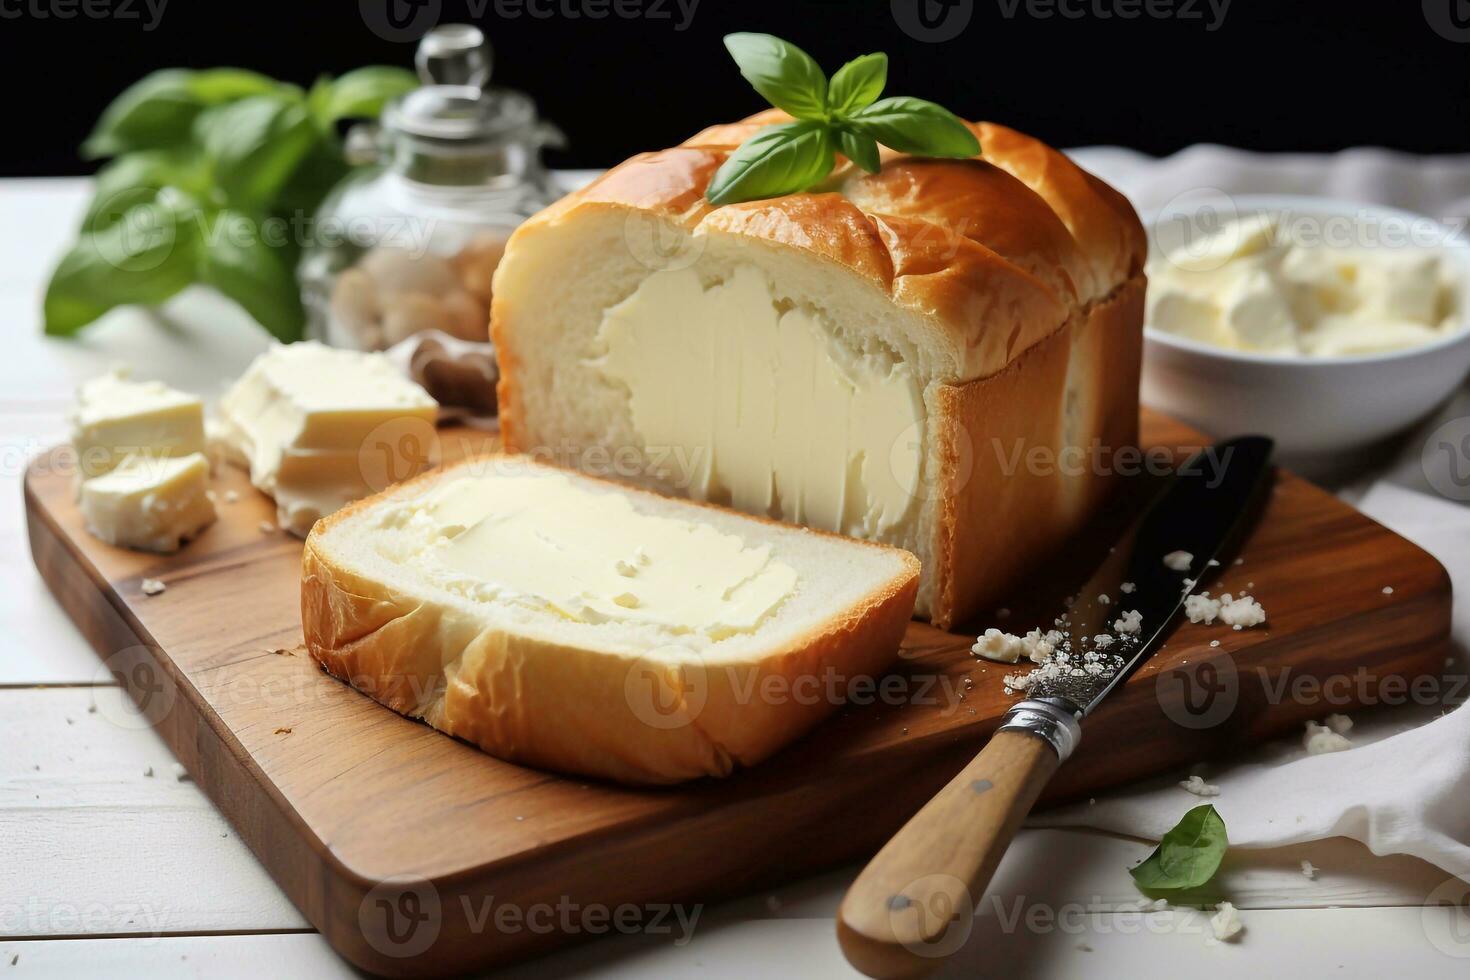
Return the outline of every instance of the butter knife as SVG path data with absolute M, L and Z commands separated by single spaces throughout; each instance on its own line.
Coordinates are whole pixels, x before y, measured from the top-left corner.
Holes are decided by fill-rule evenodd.
M 1167 479 L 1164 487 L 1118 541 L 1057 623 L 1054 660 L 1033 670 L 1024 699 L 1008 710 L 986 747 L 879 851 L 848 889 L 837 916 L 838 937 L 846 958 L 855 968 L 876 979 L 926 975 L 965 941 L 968 923 L 1003 854 L 1049 779 L 1080 743 L 1083 720 L 1161 647 L 1189 592 L 1238 544 L 1270 485 L 1272 441 L 1250 435 L 1222 442 L 1193 456 Z

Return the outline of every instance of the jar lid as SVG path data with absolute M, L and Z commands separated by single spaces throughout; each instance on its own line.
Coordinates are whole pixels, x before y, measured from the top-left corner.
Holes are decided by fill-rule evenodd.
M 423 86 L 389 103 L 381 118 L 387 130 L 438 143 L 468 144 L 526 139 L 537 135 L 538 116 L 534 102 L 525 94 L 513 90 L 488 87 L 493 61 L 493 52 L 481 29 L 461 23 L 436 26 L 421 39 L 414 61 Z
M 451 142 L 470 142 L 520 137 L 533 127 L 538 119 L 534 103 L 523 93 L 508 89 L 480 88 L 475 86 L 434 84 L 415 90 L 390 103 L 383 115 L 383 124 L 390 130 L 429 140 Z

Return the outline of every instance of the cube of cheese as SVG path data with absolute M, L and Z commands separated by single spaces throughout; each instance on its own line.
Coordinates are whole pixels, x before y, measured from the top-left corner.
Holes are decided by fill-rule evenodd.
M 384 355 L 332 348 L 313 341 L 274 347 L 258 357 L 219 403 L 223 436 L 248 467 L 253 484 L 276 500 L 279 525 L 304 538 L 316 520 L 393 482 L 413 476 L 434 463 L 437 403 L 418 385 L 406 378 Z
M 215 509 L 207 493 L 208 461 L 201 452 L 178 457 L 152 456 L 141 453 L 128 457 L 110 472 L 84 481 L 80 489 L 80 507 L 89 532 L 113 545 L 155 552 L 173 552 L 215 520 Z
M 144 454 L 153 457 L 181 457 L 204 451 L 205 443 L 202 400 L 156 381 L 142 382 L 130 380 L 123 372 L 115 371 L 90 380 L 78 389 L 77 401 L 70 416 L 71 436 L 82 480 L 109 473 L 131 455 Z

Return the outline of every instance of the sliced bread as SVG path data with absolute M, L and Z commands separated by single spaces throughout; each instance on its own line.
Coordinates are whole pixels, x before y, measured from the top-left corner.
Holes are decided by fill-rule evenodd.
M 670 783 L 705 776 L 722 776 L 767 757 L 837 708 L 852 681 L 869 682 L 890 665 L 914 608 L 919 560 L 904 551 L 650 493 L 512 456 L 483 456 L 440 469 L 346 507 L 312 529 L 303 553 L 302 616 L 307 648 L 327 671 L 386 705 L 506 760 L 632 783 Z

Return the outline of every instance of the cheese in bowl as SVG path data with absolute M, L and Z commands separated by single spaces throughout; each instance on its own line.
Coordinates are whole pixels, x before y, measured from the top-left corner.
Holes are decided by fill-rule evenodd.
M 1222 225 L 1209 234 L 1194 236 L 1161 254 L 1156 253 L 1148 268 L 1150 284 L 1146 322 L 1152 329 L 1222 348 L 1268 354 L 1325 357 L 1369 356 L 1431 344 L 1460 329 L 1457 273 L 1439 250 L 1415 245 L 1380 242 L 1377 236 L 1329 235 L 1322 220 L 1259 211 Z
M 1470 373 L 1470 332 L 1463 328 L 1470 271 L 1470 247 L 1447 227 L 1427 217 L 1391 208 L 1301 196 L 1240 194 L 1227 202 L 1233 220 L 1213 220 L 1220 210 L 1183 194 L 1176 205 L 1144 217 L 1150 238 L 1142 401 L 1215 437 L 1257 431 L 1276 439 L 1278 456 L 1299 470 L 1326 477 L 1354 466 L 1351 450 L 1384 440 L 1408 428 L 1442 403 Z

